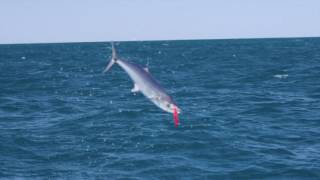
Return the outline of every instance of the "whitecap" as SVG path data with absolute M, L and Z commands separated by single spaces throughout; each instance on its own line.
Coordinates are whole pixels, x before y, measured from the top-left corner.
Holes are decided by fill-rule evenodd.
M 288 74 L 276 74 L 278 75 L 274 75 L 273 77 L 281 79 L 289 77 L 288 76 Z

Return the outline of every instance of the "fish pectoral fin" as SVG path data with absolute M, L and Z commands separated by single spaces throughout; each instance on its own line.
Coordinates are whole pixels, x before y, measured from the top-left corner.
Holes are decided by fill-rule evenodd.
M 140 90 L 137 84 L 134 84 L 134 86 L 131 90 L 132 93 L 136 93 L 140 91 Z

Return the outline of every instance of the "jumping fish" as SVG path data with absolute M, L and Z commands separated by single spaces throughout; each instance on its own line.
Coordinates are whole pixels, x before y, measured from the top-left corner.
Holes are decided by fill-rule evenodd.
M 181 111 L 172 98 L 166 93 L 164 89 L 151 75 L 148 68 L 143 68 L 138 65 L 118 58 L 113 43 L 112 44 L 112 56 L 111 60 L 103 72 L 105 73 L 111 69 L 114 64 L 118 64 L 130 77 L 134 83 L 134 88 L 130 91 L 134 93 L 140 92 L 147 98 L 157 106 L 165 111 L 173 114 L 175 124 L 176 128 L 179 124 L 178 115 Z

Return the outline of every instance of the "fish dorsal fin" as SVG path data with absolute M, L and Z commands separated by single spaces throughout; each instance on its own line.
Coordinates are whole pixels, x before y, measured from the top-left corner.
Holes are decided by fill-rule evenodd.
M 136 93 L 140 91 L 140 90 L 137 84 L 134 84 L 134 86 L 131 90 L 132 93 Z
M 145 71 L 149 73 L 149 69 L 150 68 L 147 67 L 143 68 Z

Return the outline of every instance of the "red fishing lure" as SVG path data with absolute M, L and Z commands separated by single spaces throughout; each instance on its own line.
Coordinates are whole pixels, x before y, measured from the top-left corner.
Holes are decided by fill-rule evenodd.
M 176 127 L 178 127 L 179 123 L 179 121 L 177 109 L 175 106 L 173 109 L 174 112 L 173 115 L 175 126 Z

